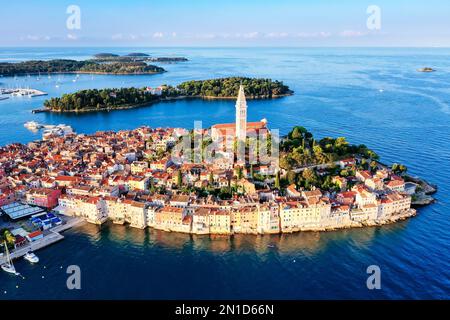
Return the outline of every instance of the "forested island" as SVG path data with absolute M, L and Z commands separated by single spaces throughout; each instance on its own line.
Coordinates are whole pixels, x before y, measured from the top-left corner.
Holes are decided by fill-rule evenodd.
M 250 99 L 267 99 L 281 97 L 294 93 L 282 82 L 269 79 L 261 79 L 238 77 L 216 79 L 184 82 L 175 87 L 166 85 L 156 88 L 151 88 L 147 87 L 141 88 L 122 88 L 94 89 L 82 90 L 74 93 L 66 94 L 59 97 L 49 99 L 44 102 L 45 111 L 62 112 L 83 112 L 131 108 L 146 105 L 153 102 L 175 99 L 191 98 L 214 99 L 234 99 L 237 95 L 240 84 L 244 85 L 246 96 Z
M 121 56 L 116 54 L 108 53 L 99 53 L 94 55 L 93 60 L 100 62 L 112 62 L 116 61 L 121 62 L 160 62 L 164 63 L 181 62 L 188 61 L 188 59 L 184 57 L 169 56 L 163 57 L 157 57 L 151 56 L 144 53 L 134 52 Z
M 161 73 L 166 71 L 162 67 L 151 65 L 141 61 L 116 61 L 104 63 L 91 60 L 81 61 L 65 59 L 47 60 L 35 60 L 13 63 L 6 62 L 0 63 L 0 75 L 7 76 L 47 73 L 87 73 L 110 74 L 148 74 Z

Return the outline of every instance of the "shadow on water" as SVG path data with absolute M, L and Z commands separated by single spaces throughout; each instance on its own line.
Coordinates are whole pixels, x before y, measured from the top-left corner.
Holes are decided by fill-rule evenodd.
M 346 242 L 357 248 L 362 249 L 369 247 L 372 243 L 375 237 L 381 237 L 390 235 L 394 233 L 398 234 L 405 230 L 408 220 L 399 223 L 377 227 L 371 227 L 321 232 L 301 232 L 289 234 L 260 235 L 238 234 L 228 236 L 206 235 L 195 235 L 173 232 L 169 232 L 148 228 L 143 230 L 134 228 L 127 225 L 117 225 L 110 222 L 102 226 L 86 224 L 72 231 L 86 237 L 94 244 L 104 244 L 109 243 L 122 246 L 140 248 L 146 250 L 150 250 L 155 247 L 164 248 L 177 252 L 187 249 L 197 251 L 203 251 L 216 253 L 231 252 L 243 253 L 252 252 L 262 255 L 272 252 L 276 252 L 281 255 L 286 254 L 299 253 L 312 256 L 326 250 L 331 245 L 339 245 Z

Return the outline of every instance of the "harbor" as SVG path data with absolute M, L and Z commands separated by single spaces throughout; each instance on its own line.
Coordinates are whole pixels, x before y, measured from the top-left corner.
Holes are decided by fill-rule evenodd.
M 0 100 L 5 100 L 11 97 L 26 97 L 30 98 L 34 97 L 43 96 L 47 95 L 47 93 L 43 91 L 35 89 L 26 88 L 22 88 L 10 89 L 9 89 L 4 88 L 0 89 Z
M 51 213 L 47 213 L 39 208 L 20 204 L 14 206 L 14 210 L 10 210 L 10 205 L 1 207 L 3 221 L 0 222 L 0 228 L 5 244 L 9 239 L 9 251 L 4 249 L 5 253 L 0 253 L 0 265 L 5 265 L 10 261 L 24 257 L 30 253 L 49 246 L 65 238 L 61 233 L 85 221 L 81 218 L 61 216 Z M 33 215 L 27 220 L 27 213 Z M 53 221 L 53 223 L 47 223 L 48 220 Z M 31 213 L 38 212 L 36 215 Z
M 29 121 L 24 124 L 24 127 L 28 129 L 33 132 L 37 132 L 37 131 L 42 129 L 44 131 L 43 132 L 42 136 L 43 140 L 49 139 L 53 137 L 60 137 L 65 136 L 65 135 L 74 133 L 74 132 L 71 126 L 63 124 L 53 125 L 49 125 L 41 124 L 37 122 L 33 121 Z

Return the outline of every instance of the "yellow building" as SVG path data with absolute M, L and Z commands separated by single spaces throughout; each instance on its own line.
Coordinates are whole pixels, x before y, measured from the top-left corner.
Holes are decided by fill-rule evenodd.
M 258 206 L 258 226 L 257 231 L 262 234 L 269 233 L 280 233 L 280 226 L 279 209 L 277 205 L 263 204 Z
M 131 167 L 131 173 L 134 175 L 139 174 L 145 171 L 148 167 L 148 163 L 144 161 L 135 161 L 131 164 L 130 169 Z
M 231 227 L 233 232 L 238 233 L 258 233 L 259 217 L 259 212 L 257 206 L 244 206 L 242 207 L 234 208 L 231 212 Z
M 213 234 L 230 234 L 231 232 L 231 222 L 230 215 L 229 211 L 225 210 L 218 209 L 214 209 L 210 211 L 209 216 L 209 225 L 210 233 Z
M 144 176 L 131 176 L 127 178 L 127 183 L 129 190 L 140 190 L 144 191 L 148 189 L 149 179 L 151 178 Z

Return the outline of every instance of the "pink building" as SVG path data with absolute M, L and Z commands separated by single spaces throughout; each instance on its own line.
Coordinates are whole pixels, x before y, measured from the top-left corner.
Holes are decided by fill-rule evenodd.
M 57 189 L 39 188 L 29 190 L 26 194 L 26 200 L 28 204 L 34 205 L 47 208 L 55 208 L 58 204 L 58 199 L 61 194 L 61 190 Z
M 0 207 L 11 203 L 15 201 L 15 195 L 13 191 L 9 190 L 5 190 L 4 192 L 0 192 Z

